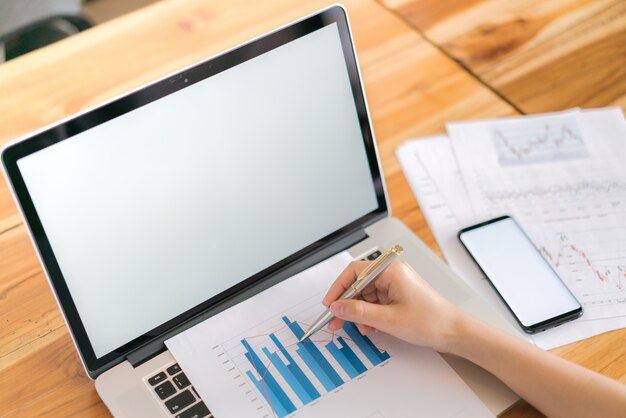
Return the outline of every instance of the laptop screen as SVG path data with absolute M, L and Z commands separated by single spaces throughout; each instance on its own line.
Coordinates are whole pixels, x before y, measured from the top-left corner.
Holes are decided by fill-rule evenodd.
M 315 243 L 376 210 L 380 202 L 374 182 L 337 23 L 332 23 L 163 97 L 18 159 L 16 163 L 96 358 L 100 358 Z

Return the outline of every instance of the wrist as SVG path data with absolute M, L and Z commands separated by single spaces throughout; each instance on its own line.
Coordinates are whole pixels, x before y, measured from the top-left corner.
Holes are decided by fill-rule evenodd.
M 476 341 L 475 334 L 482 324 L 479 320 L 457 308 L 457 310 L 450 320 L 448 330 L 444 334 L 442 351 L 462 357 L 466 357 L 469 346 L 472 342 Z

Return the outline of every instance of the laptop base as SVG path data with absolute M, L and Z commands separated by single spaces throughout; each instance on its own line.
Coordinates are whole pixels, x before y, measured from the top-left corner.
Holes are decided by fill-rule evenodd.
M 388 217 L 377 222 L 366 229 L 367 238 L 357 243 L 347 250 L 355 258 L 363 257 L 378 248 L 386 248 L 398 244 L 404 248 L 403 260 L 408 263 L 427 281 L 446 298 L 469 313 L 494 326 L 515 336 L 522 337 L 517 330 L 470 288 L 405 225 L 396 218 Z M 176 416 L 167 410 L 145 380 L 176 361 L 168 351 L 166 351 L 134 368 L 127 360 L 102 374 L 96 380 L 96 389 L 113 415 L 121 417 L 126 416 L 158 416 L 169 417 Z M 466 360 L 452 355 L 445 354 L 442 356 L 494 414 L 498 415 L 515 403 L 520 398 L 493 375 Z M 249 290 L 234 300 L 228 302 L 229 306 L 267 288 L 266 284 Z M 225 308 L 221 307 L 210 313 L 213 315 Z

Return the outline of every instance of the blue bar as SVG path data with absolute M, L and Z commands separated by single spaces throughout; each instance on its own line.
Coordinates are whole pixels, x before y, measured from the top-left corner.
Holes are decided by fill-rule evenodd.
M 263 363 L 256 353 L 244 338 L 241 342 L 247 350 L 246 357 L 265 384 L 264 386 L 267 393 L 261 389 L 258 390 L 265 396 L 267 401 L 270 402 L 273 408 L 278 413 L 279 410 L 284 410 L 286 416 L 296 410 L 295 406 Z M 258 389 L 261 385 L 259 381 L 253 380 Z M 271 399 L 267 399 L 268 393 Z
M 332 391 L 337 387 L 330 379 L 326 374 L 308 351 L 305 348 L 301 347 L 296 350 L 296 352 L 302 359 L 305 363 L 311 370 L 321 383 L 327 391 Z
M 297 344 L 299 348 L 302 348 L 308 352 L 322 371 L 331 381 L 334 385 L 333 389 L 340 386 L 344 383 L 343 379 L 339 376 L 330 363 L 326 359 L 313 342 L 308 339 L 305 341 Z M 294 322 L 290 322 L 288 318 L 284 315 L 283 320 L 298 339 L 300 339 L 304 334 L 304 332 L 298 323 Z M 296 351 L 300 353 L 300 350 Z
M 351 379 L 356 377 L 359 374 L 354 367 L 348 360 L 343 352 L 341 352 L 339 348 L 332 341 L 328 343 L 327 342 L 326 347 L 330 353 L 337 361 L 343 369 L 344 369 Z
M 354 352 L 348 345 L 342 337 L 338 337 L 338 341 L 342 347 L 340 350 L 345 356 L 359 374 L 363 373 L 368 369 L 363 363 L 356 355 Z
M 378 349 L 368 337 L 361 334 L 355 324 L 345 321 L 343 328 L 350 337 L 369 360 L 375 366 L 379 364 L 390 357 L 387 352 L 380 352 Z
M 312 399 L 305 389 L 279 357 L 277 353 L 271 353 L 267 348 L 263 347 L 262 349 L 264 353 L 270 360 L 277 370 L 287 382 L 291 387 L 301 401 L 305 404 L 309 403 Z
M 274 413 L 280 418 L 286 417 L 289 413 L 285 410 L 283 405 L 279 402 L 277 397 L 275 393 L 266 385 L 261 384 L 254 376 L 249 369 L 246 373 L 250 379 L 255 385 L 260 393 L 261 393 L 273 410 Z
M 321 396 L 319 392 L 312 383 L 285 348 L 283 345 L 274 334 L 270 334 L 270 338 L 289 362 L 290 363 L 287 367 L 309 395 L 310 398 L 314 400 Z

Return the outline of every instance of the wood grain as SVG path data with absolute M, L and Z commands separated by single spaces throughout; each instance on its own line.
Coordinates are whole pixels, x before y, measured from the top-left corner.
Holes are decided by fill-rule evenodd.
M 320 0 L 306 2 L 246 0 L 221 1 L 167 0 L 102 25 L 0 66 L 0 144 L 26 132 L 33 130 L 123 93 L 329 4 Z M 394 156 L 395 148 L 409 137 L 443 132 L 445 121 L 511 115 L 516 111 L 416 32 L 412 27 L 377 3 L 369 0 L 348 0 L 347 4 L 393 212 L 437 252 L 441 254 Z M 0 186 L 0 395 L 0 416 L 107 416 L 108 412 L 97 396 L 92 382 L 85 376 L 69 336 L 6 187 L 3 182 Z M 559 354 L 621 379 L 626 368 L 622 333 L 614 333 L 562 348 Z M 521 405 L 505 416 L 538 416 L 533 408 Z M 465 2 L 455 1 L 449 6 L 460 10 L 471 8 Z M 438 6 L 442 16 L 448 15 L 444 7 Z
M 537 0 L 515 1 L 484 0 L 441 2 L 437 0 L 380 0 L 387 6 L 415 26 L 430 40 L 497 91 L 524 113 L 534 113 L 559 110 L 574 107 L 600 107 L 614 105 L 626 108 L 626 3 L 622 0 L 561 0 L 545 1 Z

